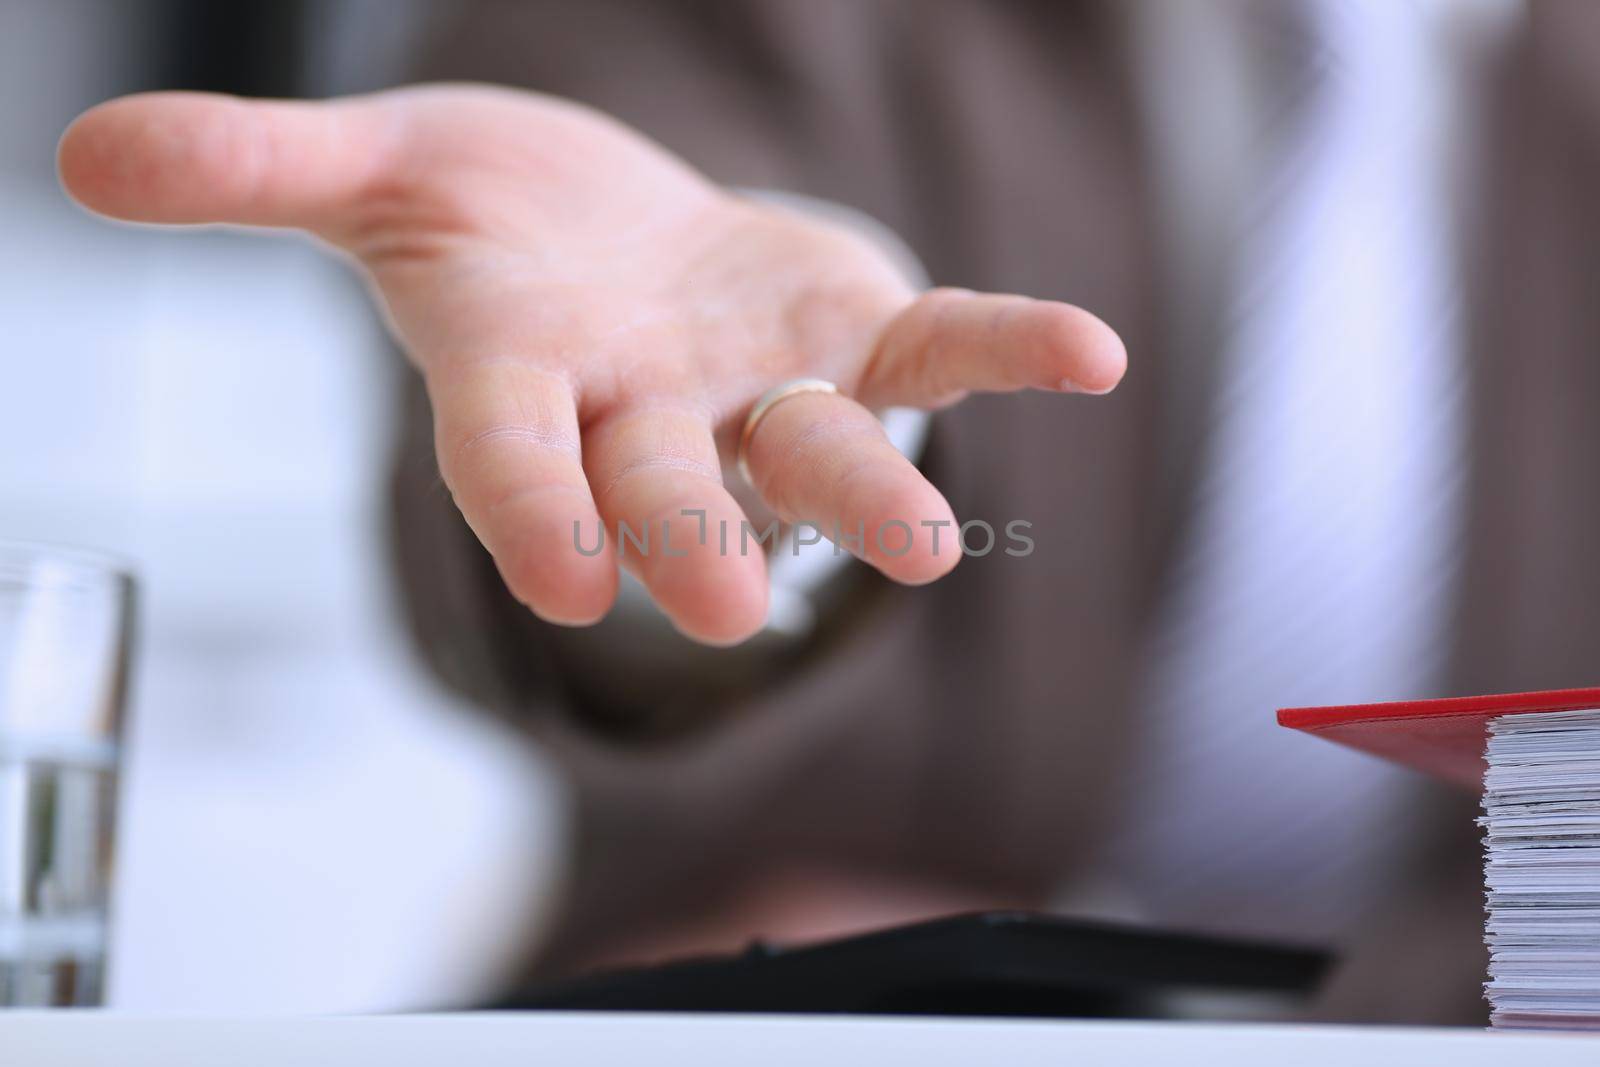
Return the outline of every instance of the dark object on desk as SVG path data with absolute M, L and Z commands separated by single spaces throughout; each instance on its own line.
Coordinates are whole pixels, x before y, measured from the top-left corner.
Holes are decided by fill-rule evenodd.
M 1014 912 L 996 912 L 957 916 L 791 949 L 756 944 L 740 955 L 689 959 L 650 967 L 606 972 L 535 988 L 499 1006 L 510 1009 L 796 1013 L 836 1013 L 1131 1018 L 1155 1018 L 1187 1013 L 1185 997 L 1205 995 L 1206 1016 L 1250 1015 L 1263 996 L 1294 999 L 1312 993 L 1331 961 L 1326 952 Z

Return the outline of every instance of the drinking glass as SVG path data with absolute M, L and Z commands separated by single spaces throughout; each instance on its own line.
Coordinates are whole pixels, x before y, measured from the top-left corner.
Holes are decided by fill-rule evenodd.
M 84 551 L 0 541 L 0 1007 L 92 1006 L 103 1000 L 119 745 L 130 654 L 134 582 L 130 571 L 115 559 Z

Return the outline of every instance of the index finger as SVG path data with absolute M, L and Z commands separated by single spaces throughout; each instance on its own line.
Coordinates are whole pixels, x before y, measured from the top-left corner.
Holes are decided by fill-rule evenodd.
M 611 606 L 617 590 L 616 553 L 605 540 L 581 458 L 577 412 L 571 391 L 561 379 L 518 358 L 481 358 L 428 382 L 436 420 L 436 450 L 442 475 L 466 521 L 487 548 L 512 593 L 546 621 L 582 626 L 598 620 Z

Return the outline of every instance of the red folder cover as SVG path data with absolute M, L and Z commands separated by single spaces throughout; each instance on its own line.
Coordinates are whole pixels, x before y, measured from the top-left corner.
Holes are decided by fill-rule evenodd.
M 1481 788 L 1487 721 L 1500 715 L 1569 710 L 1600 709 L 1600 687 L 1345 706 L 1285 708 L 1277 712 L 1278 724 L 1307 732 L 1476 790 Z

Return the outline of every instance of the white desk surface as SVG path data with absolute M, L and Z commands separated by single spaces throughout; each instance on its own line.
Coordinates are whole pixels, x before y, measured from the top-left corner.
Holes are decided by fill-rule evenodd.
M 812 1016 L 709 1016 L 582 1013 L 524 1013 L 304 1018 L 176 1018 L 93 1012 L 0 1012 L 0 1062 L 7 1067 L 57 1067 L 112 1063 L 122 1067 L 320 1067 L 328 1065 L 499 1067 L 559 1064 L 739 1065 L 778 1065 L 1052 1063 L 1075 1066 L 1163 1064 L 1282 1067 L 1422 1065 L 1455 1067 L 1600 1064 L 1600 1036 L 1515 1034 L 1468 1030 L 1177 1023 L 859 1018 Z

